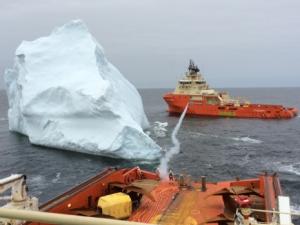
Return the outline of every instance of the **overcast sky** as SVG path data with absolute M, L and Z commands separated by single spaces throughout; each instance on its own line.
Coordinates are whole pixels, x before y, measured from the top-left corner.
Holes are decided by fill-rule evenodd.
M 87 25 L 92 33 L 103 47 L 109 60 L 138 88 L 151 88 L 174 87 L 177 81 L 185 71 L 190 58 L 194 59 L 210 85 L 214 87 L 257 87 L 300 86 L 300 0 L 294 0 L 192 0 L 67 0 L 0 0 L 0 69 L 1 73 L 0 88 L 4 88 L 3 79 L 4 69 L 12 66 L 15 50 L 22 40 L 32 40 L 49 34 L 55 26 L 59 26 L 73 19 L 82 19 Z

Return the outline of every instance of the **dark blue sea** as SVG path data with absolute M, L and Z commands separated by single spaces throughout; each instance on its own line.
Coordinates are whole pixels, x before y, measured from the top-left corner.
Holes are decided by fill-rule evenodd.
M 196 179 L 205 174 L 210 182 L 225 179 L 231 179 L 236 177 L 245 178 L 256 176 L 263 171 L 278 172 L 285 194 L 290 195 L 293 209 L 300 210 L 300 117 L 288 120 L 235 119 L 231 118 L 190 118 L 186 117 L 178 134 L 178 138 L 181 143 L 181 153 L 172 158 L 169 166 L 176 172 L 185 172 L 191 174 Z M 137 165 L 146 169 L 154 170 L 159 164 L 151 164 L 114 159 L 36 146 L 30 144 L 27 137 L 8 131 L 7 113 L 8 105 L 5 91 L 0 91 L 0 178 L 15 173 L 27 174 L 30 193 L 38 197 L 42 203 L 101 171 L 103 169 L 110 166 L 124 167 Z M 227 89 L 232 96 L 242 96 L 255 103 L 277 103 L 300 108 L 300 88 L 236 88 Z M 163 89 L 144 89 L 139 91 L 142 96 L 145 110 L 150 122 L 160 121 L 169 123 L 167 136 L 163 138 L 154 138 L 160 146 L 167 149 L 172 145 L 170 135 L 179 117 L 169 117 L 166 111 L 166 105 L 162 99 L 162 94 L 169 90 Z M 300 224 L 298 219 L 295 223 Z

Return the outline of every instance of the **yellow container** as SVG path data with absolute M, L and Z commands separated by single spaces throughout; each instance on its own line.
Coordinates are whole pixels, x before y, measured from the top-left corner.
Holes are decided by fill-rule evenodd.
M 127 218 L 131 215 L 132 209 L 132 202 L 130 196 L 126 194 L 120 192 L 108 195 L 99 198 L 98 203 L 98 207 L 102 208 L 102 213 L 109 216 L 113 217 L 117 219 L 122 219 Z

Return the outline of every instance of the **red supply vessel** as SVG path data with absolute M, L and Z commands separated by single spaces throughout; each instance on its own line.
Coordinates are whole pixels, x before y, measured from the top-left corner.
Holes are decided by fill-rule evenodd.
M 179 80 L 177 87 L 173 92 L 165 94 L 163 97 L 168 105 L 168 111 L 170 115 L 178 114 L 182 113 L 187 104 L 189 104 L 187 112 L 187 115 L 198 116 L 230 117 L 243 118 L 277 119 L 289 119 L 295 117 L 298 113 L 298 109 L 291 107 L 285 107 L 281 105 L 261 104 L 253 104 L 248 101 L 231 98 L 227 92 L 219 92 L 209 87 L 202 75 L 198 67 L 191 60 L 187 71 L 183 79 Z

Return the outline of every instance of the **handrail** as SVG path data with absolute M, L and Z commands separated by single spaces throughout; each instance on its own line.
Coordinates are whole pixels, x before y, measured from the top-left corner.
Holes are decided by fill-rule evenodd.
M 30 221 L 49 224 L 68 225 L 125 225 L 146 225 L 146 223 L 135 222 L 129 221 L 109 219 L 91 217 L 72 215 L 45 212 L 26 210 L 15 209 L 5 208 L 0 208 L 0 217 L 4 218 L 20 220 Z
M 296 216 L 300 216 L 300 211 L 283 212 L 272 210 L 265 210 L 255 209 L 249 208 L 251 211 L 256 212 L 263 212 L 267 213 L 282 214 L 286 214 Z

